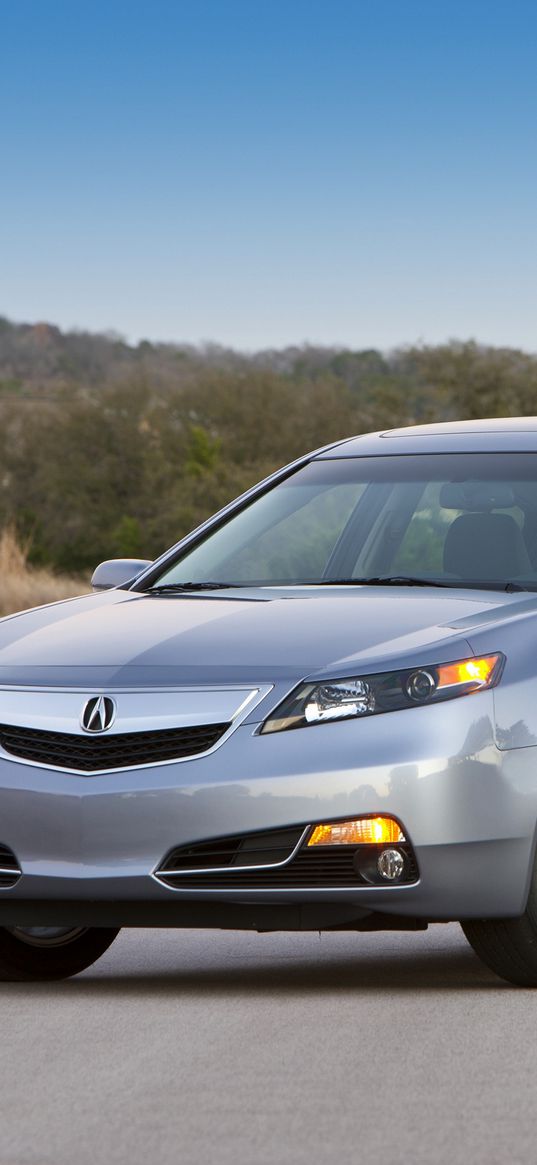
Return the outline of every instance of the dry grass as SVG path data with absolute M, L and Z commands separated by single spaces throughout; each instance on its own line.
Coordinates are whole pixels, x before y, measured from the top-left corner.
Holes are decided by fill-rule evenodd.
M 21 545 L 13 528 L 9 527 L 4 529 L 0 536 L 0 617 L 17 611 L 89 592 L 90 588 L 86 580 L 64 575 L 56 575 L 44 568 L 34 568 L 27 563 L 28 546 Z

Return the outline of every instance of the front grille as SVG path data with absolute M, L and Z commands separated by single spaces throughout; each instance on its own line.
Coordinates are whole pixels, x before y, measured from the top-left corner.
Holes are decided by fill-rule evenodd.
M 381 845 L 301 846 L 289 862 L 289 860 L 307 827 L 227 837 L 176 849 L 170 852 L 155 873 L 160 881 L 172 888 L 229 890 L 256 889 L 331 889 L 387 883 L 371 875 L 378 855 L 385 846 Z M 407 842 L 396 845 L 405 858 L 404 876 L 398 884 L 418 881 L 418 871 L 412 848 Z M 240 869 L 246 866 L 259 866 L 255 869 Z M 192 869 L 204 872 L 189 873 Z
M 33 763 L 87 772 L 151 764 L 193 756 L 206 751 L 215 745 L 231 725 L 227 723 L 144 732 L 120 733 L 105 736 L 87 736 L 39 730 L 11 725 L 0 725 L 0 745 L 7 752 Z
M 21 875 L 21 870 L 14 853 L 9 847 L 0 844 L 0 889 L 12 887 L 16 883 Z

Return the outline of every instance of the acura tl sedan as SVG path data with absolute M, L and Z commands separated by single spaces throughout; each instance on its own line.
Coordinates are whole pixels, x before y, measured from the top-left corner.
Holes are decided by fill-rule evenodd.
M 361 436 L 316 451 L 271 476 L 198 528 L 155 562 L 108 561 L 95 570 L 92 594 L 7 617 L 0 624 L 0 978 L 55 979 L 79 972 L 101 956 L 122 926 L 272 930 L 421 930 L 433 922 L 460 921 L 468 940 L 490 969 L 515 984 L 537 987 L 537 418 L 427 425 Z

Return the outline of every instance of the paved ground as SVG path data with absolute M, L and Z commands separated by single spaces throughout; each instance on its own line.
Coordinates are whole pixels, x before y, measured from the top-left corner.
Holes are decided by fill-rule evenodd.
M 537 1153 L 536 1078 L 537 994 L 505 986 L 478 963 L 457 926 L 437 926 L 419 934 L 264 935 L 208 932 L 124 931 L 100 963 L 77 978 L 58 985 L 1 985 L 0 1165 L 292 1165 L 339 1161 L 444 1165 L 533 1165 Z

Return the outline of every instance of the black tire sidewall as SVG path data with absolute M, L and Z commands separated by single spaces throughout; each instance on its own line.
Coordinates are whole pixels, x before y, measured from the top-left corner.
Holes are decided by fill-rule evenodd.
M 90 966 L 107 950 L 119 932 L 119 928 L 88 928 L 71 940 L 60 945 L 50 947 L 33 945 L 27 943 L 5 928 L 0 928 L 0 981 L 52 981 L 62 979 L 78 973 Z

